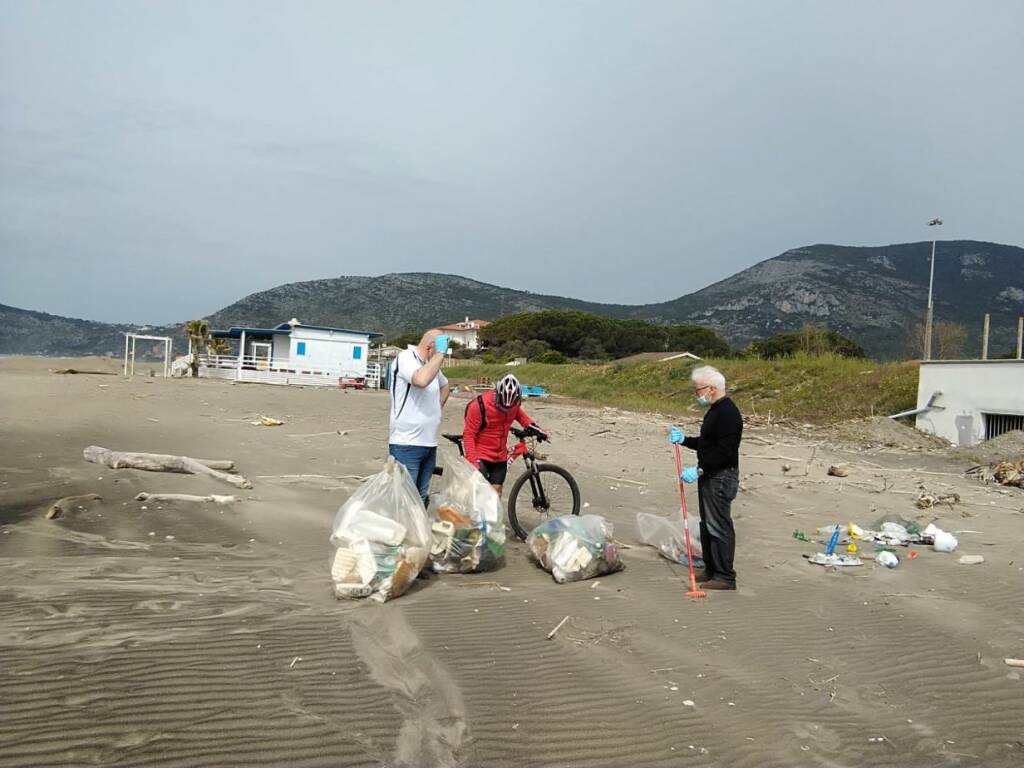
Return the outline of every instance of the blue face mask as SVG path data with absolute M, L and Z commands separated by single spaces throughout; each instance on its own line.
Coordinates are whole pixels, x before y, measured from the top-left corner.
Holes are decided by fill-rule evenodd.
M 713 401 L 709 398 L 702 394 L 707 391 L 710 387 L 702 387 L 699 391 L 702 393 L 695 396 L 699 405 L 703 407 L 707 407 L 711 405 Z

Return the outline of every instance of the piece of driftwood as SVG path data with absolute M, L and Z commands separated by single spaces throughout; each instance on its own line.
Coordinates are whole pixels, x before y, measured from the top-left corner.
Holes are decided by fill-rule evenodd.
M 89 446 L 82 452 L 87 461 L 108 466 L 113 469 L 130 468 L 148 471 L 172 472 L 210 476 L 238 487 L 248 489 L 253 487 L 247 479 L 239 475 L 232 475 L 210 466 L 211 463 L 234 466 L 232 462 L 209 462 L 197 460 L 189 457 L 147 453 L 117 452 L 98 446 Z
M 95 493 L 78 495 L 61 498 L 57 501 L 47 510 L 46 519 L 56 519 L 62 517 L 77 506 L 81 506 L 83 503 L 102 500 L 102 496 Z
M 218 495 L 214 494 L 206 495 L 149 493 L 145 492 L 141 492 L 134 499 L 138 501 L 163 502 L 188 502 L 226 504 L 234 503 L 238 501 L 238 497 L 231 495 Z
M 748 454 L 743 457 L 749 459 L 772 460 L 777 460 L 795 462 L 802 462 L 802 459 L 795 458 L 782 455 L 766 455 Z
M 362 482 L 368 479 L 369 476 L 355 475 L 350 475 L 334 476 L 319 474 L 287 474 L 283 475 L 256 476 L 257 479 L 282 480 L 282 482 L 289 483 L 314 482 L 325 480 L 352 480 Z
M 649 483 L 642 481 L 638 481 L 620 477 L 609 476 L 601 475 L 600 477 L 611 481 L 629 484 L 639 486 L 645 486 Z
M 554 637 L 561 627 L 569 620 L 570 616 L 566 615 L 551 631 L 547 634 L 546 639 L 550 640 Z
M 60 375 L 103 375 L 114 376 L 118 374 L 112 372 L 96 370 L 68 368 L 66 369 L 60 369 L 52 370 L 52 373 Z

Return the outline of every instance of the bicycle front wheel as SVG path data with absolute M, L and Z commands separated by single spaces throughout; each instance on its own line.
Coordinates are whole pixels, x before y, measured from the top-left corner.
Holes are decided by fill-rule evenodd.
M 533 529 L 552 518 L 569 514 L 578 515 L 581 507 L 580 492 L 577 482 L 567 470 L 553 464 L 537 464 L 533 473 L 527 471 L 517 479 L 511 490 L 508 509 L 509 522 L 515 533 L 521 540 L 525 540 Z

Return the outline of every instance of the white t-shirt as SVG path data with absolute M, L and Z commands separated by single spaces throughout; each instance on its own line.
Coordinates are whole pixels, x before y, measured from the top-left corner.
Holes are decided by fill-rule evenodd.
M 389 444 L 428 447 L 436 447 L 442 416 L 440 397 L 440 388 L 449 382 L 441 371 L 428 386 L 422 388 L 412 385 L 412 376 L 425 364 L 419 357 L 415 346 L 410 346 L 397 356 L 393 365 L 397 366 L 397 372 L 390 396 Z

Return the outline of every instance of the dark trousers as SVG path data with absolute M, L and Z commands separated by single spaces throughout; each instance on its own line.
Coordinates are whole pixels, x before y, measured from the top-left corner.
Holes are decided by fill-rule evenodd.
M 735 531 L 731 515 L 731 504 L 737 495 L 738 487 L 738 471 L 735 467 L 720 471 L 709 477 L 701 477 L 698 483 L 700 521 L 700 536 L 706 570 L 708 577 L 732 583 L 736 581 L 736 574 L 733 568 L 735 549 Z

